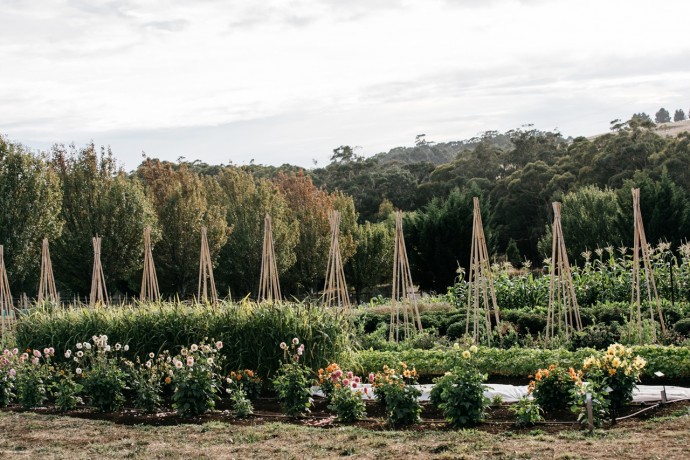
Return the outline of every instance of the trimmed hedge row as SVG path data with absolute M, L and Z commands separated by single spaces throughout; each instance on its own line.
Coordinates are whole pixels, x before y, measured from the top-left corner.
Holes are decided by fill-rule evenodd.
M 175 354 L 181 347 L 207 339 L 220 340 L 225 344 L 221 352 L 229 369 L 251 369 L 263 376 L 271 375 L 280 365 L 283 354 L 278 345 L 297 336 L 306 347 L 304 355 L 306 364 L 316 369 L 333 361 L 344 361 L 350 359 L 350 338 L 347 320 L 326 310 L 302 304 L 271 305 L 250 303 L 222 303 L 216 307 L 208 305 L 190 305 L 177 302 L 160 302 L 104 308 L 90 308 L 54 309 L 37 307 L 19 319 L 16 329 L 16 344 L 21 349 L 29 348 L 41 350 L 46 347 L 55 347 L 57 357 L 62 357 L 65 350 L 79 342 L 88 341 L 95 335 L 106 334 L 111 343 L 129 344 L 128 358 L 142 357 L 150 352 L 159 353 L 166 349 Z
M 601 352 L 587 348 L 572 352 L 564 349 L 534 349 L 518 348 L 504 349 L 480 347 L 474 358 L 481 371 L 493 376 L 524 378 L 535 373 L 540 368 L 545 368 L 552 364 L 559 364 L 566 367 L 580 367 L 586 357 Z M 365 374 L 379 370 L 385 365 L 392 366 L 401 361 L 415 367 L 420 376 L 431 377 L 442 375 L 452 367 L 452 363 L 460 359 L 462 350 L 450 349 L 418 350 L 414 349 L 397 352 L 365 350 L 358 352 L 355 356 L 359 372 Z M 660 371 L 669 379 L 690 379 L 690 348 L 686 347 L 646 345 L 632 347 L 634 353 L 638 354 L 648 361 L 643 373 L 643 377 L 653 377 L 655 372 Z

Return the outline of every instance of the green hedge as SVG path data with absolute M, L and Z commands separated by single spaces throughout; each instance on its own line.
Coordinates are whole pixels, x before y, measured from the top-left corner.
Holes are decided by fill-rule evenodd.
M 16 343 L 19 348 L 42 349 L 51 346 L 55 348 L 57 357 L 62 357 L 65 349 L 73 347 L 76 342 L 89 340 L 93 335 L 107 334 L 110 344 L 118 342 L 129 345 L 130 358 L 164 350 L 179 351 L 180 347 L 199 342 L 205 338 L 224 341 L 223 353 L 227 367 L 233 369 L 250 368 L 264 376 L 272 374 L 278 367 L 283 354 L 278 345 L 297 336 L 305 345 L 305 362 L 316 369 L 332 361 L 345 361 L 350 359 L 350 338 L 346 320 L 323 309 L 301 304 L 270 305 L 250 303 L 222 303 L 218 306 L 200 305 L 191 306 L 183 303 L 162 302 L 104 308 L 53 309 L 37 307 L 20 318 L 16 330 Z
M 553 350 L 516 348 L 504 349 L 480 347 L 475 357 L 481 370 L 489 375 L 516 378 L 524 378 L 535 373 L 536 369 L 548 367 L 552 363 L 567 367 L 580 367 L 584 359 L 592 354 L 601 353 L 591 349 L 581 349 L 574 352 L 562 349 Z M 415 366 L 420 376 L 429 377 L 442 375 L 451 368 L 454 361 L 460 359 L 461 350 L 449 349 L 435 349 L 433 350 L 409 350 L 397 352 L 364 350 L 359 352 L 355 357 L 361 373 L 366 374 L 380 370 L 385 364 L 390 366 L 402 361 Z M 632 347 L 634 352 L 648 361 L 642 377 L 653 377 L 654 372 L 661 371 L 669 379 L 690 379 L 690 348 L 685 347 L 645 345 Z

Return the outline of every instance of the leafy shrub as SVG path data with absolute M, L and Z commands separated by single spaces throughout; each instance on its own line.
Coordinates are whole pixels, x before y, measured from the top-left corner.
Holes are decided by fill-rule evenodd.
M 382 371 L 369 376 L 375 395 L 384 408 L 388 424 L 393 427 L 413 424 L 419 421 L 421 410 L 418 398 L 422 393 L 418 388 L 413 386 L 417 383 L 416 378 L 417 374 L 415 369 L 409 369 L 405 362 L 399 363 L 400 368 L 391 368 L 384 366 Z
M 310 391 L 310 388 L 313 382 L 311 377 L 310 370 L 299 361 L 302 356 L 305 348 L 304 344 L 299 345 L 299 339 L 294 337 L 289 347 L 284 341 L 279 345 L 284 354 L 283 363 L 272 382 L 282 408 L 284 413 L 290 416 L 299 416 L 309 412 L 313 401 Z
M 376 329 L 369 333 L 364 333 L 360 330 L 357 338 L 360 346 L 362 349 L 385 350 L 389 348 L 392 343 L 388 341 L 389 331 L 389 323 L 380 323 Z
M 456 363 L 452 370 L 443 376 L 435 380 L 435 385 L 431 392 L 431 401 L 442 410 L 444 416 L 454 427 L 462 427 L 472 425 L 480 422 L 485 418 L 487 409 L 490 404 L 490 400 L 484 396 L 486 374 L 482 374 L 476 367 L 472 359 L 472 354 L 477 352 L 474 346 L 462 352 L 463 360 Z
M 605 303 L 599 303 L 587 309 L 591 311 L 597 322 L 606 324 L 617 323 L 623 323 L 628 319 L 629 313 L 629 304 L 621 302 L 609 302 Z
M 232 371 L 226 381 L 228 388 L 235 389 L 240 389 L 244 392 L 245 396 L 251 400 L 254 400 L 260 396 L 262 388 L 262 379 L 256 375 L 254 371 L 250 369 L 243 369 L 245 370 Z
M 336 414 L 338 421 L 347 423 L 352 422 L 366 418 L 366 407 L 362 398 L 363 391 L 360 387 L 360 378 L 352 374 L 352 372 L 348 372 L 335 386 L 330 396 L 330 403 L 327 408 Z
M 57 410 L 62 412 L 72 410 L 76 408 L 78 403 L 82 401 L 79 395 L 83 391 L 83 386 L 75 381 L 75 377 L 69 372 L 62 371 L 57 379 L 51 384 L 51 393 L 55 400 L 55 406 Z
M 460 338 L 464 335 L 466 331 L 466 327 L 465 323 L 456 322 L 448 326 L 446 333 L 447 337 L 451 339 L 456 339 Z
M 685 318 L 676 322 L 673 327 L 675 331 L 682 335 L 687 337 L 690 336 L 690 318 Z
M 336 383 L 338 383 L 342 377 L 343 372 L 337 363 L 332 363 L 327 366 L 325 370 L 322 368 L 318 370 L 317 376 L 318 384 L 324 396 L 329 399 L 335 388 Z
M 508 349 L 519 345 L 519 337 L 517 329 L 514 324 L 506 321 L 501 321 L 498 326 L 493 332 L 493 342 L 498 348 Z
M 0 407 L 5 407 L 11 403 L 15 396 L 14 392 L 15 384 L 16 370 L 15 368 L 18 361 L 18 349 L 14 348 L 13 350 L 4 349 L 0 360 Z
M 599 323 L 587 326 L 580 331 L 576 331 L 573 335 L 572 340 L 572 349 L 587 348 L 592 348 L 600 350 L 606 349 L 610 345 L 618 341 L 619 337 L 617 333 L 620 325 L 616 322 L 609 324 Z
M 412 335 L 412 337 L 405 341 L 405 345 L 407 345 L 412 348 L 419 349 L 431 349 L 435 347 L 438 343 L 442 343 L 437 331 L 434 329 L 426 329 L 422 331 L 424 332 L 419 332 Z
M 119 410 L 122 406 L 125 400 L 123 392 L 126 386 L 126 374 L 120 367 L 122 359 L 115 355 L 111 355 L 112 350 L 106 335 L 92 336 L 93 346 L 89 342 L 77 343 L 74 359 L 78 366 L 74 372 L 82 378 L 85 395 L 89 398 L 91 404 L 101 412 L 111 412 Z
M 20 356 L 18 368 L 15 383 L 17 391 L 17 398 L 19 402 L 25 409 L 29 409 L 41 406 L 47 400 L 51 374 L 50 359 L 54 354 L 54 350 L 46 347 L 42 354 L 40 350 L 28 350 Z M 44 363 L 40 363 L 43 359 Z
M 588 424 L 588 418 L 586 404 L 586 395 L 590 393 L 592 400 L 592 422 L 595 427 L 601 427 L 609 414 L 610 401 L 607 394 L 605 384 L 601 381 L 594 380 L 589 382 L 581 382 L 572 388 L 571 397 L 572 402 L 571 411 L 578 415 L 578 421 L 583 424 Z
M 173 379 L 174 386 L 173 401 L 173 406 L 181 416 L 193 416 L 203 414 L 215 407 L 215 401 L 220 385 L 218 371 L 221 358 L 216 356 L 218 350 L 224 346 L 219 340 L 214 346 L 201 343 L 199 345 L 193 344 L 188 348 L 183 348 L 178 356 L 171 360 L 175 368 Z
M 550 412 L 565 409 L 569 406 L 571 392 L 576 383 L 579 379 L 579 376 L 572 367 L 567 370 L 554 364 L 545 369 L 539 369 L 535 374 L 534 380 L 531 381 L 528 387 L 528 392 L 532 394 L 535 400 L 546 412 Z
M 165 359 L 167 355 L 160 355 L 156 360 L 154 354 L 150 353 L 147 361 L 142 365 L 137 357 L 136 364 L 132 369 L 130 378 L 131 382 L 131 387 L 134 392 L 134 406 L 147 412 L 153 412 L 159 409 L 162 403 L 162 389 L 164 378 L 169 377 L 168 372 L 168 367 Z
M 228 388 L 227 391 L 229 395 L 232 408 L 232 415 L 236 418 L 245 418 L 253 413 L 253 406 L 244 389 L 242 388 L 236 388 L 234 389 Z
M 603 356 L 592 355 L 584 361 L 583 366 L 584 375 L 588 382 L 594 382 L 594 385 L 610 389 L 607 398 L 610 402 L 609 407 L 611 418 L 615 421 L 620 409 L 632 401 L 632 393 L 646 364 L 645 360 L 639 356 L 634 356 L 631 348 L 627 348 L 619 344 L 612 344 Z
M 509 409 L 516 417 L 515 425 L 518 427 L 524 427 L 533 426 L 538 423 L 543 421 L 544 419 L 542 415 L 543 409 L 539 406 L 538 402 L 525 396 L 519 399 L 518 402 L 510 406 Z

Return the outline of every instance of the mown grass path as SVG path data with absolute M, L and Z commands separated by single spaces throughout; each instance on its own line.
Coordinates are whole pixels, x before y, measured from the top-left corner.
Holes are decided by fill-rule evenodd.
M 373 431 L 355 427 L 320 428 L 281 423 L 272 423 L 239 425 L 214 422 L 198 425 L 158 426 L 125 426 L 108 422 L 34 413 L 0 412 L 0 458 L 68 458 L 72 459 L 143 458 L 189 459 L 195 458 L 230 459 L 265 458 L 288 459 L 337 458 L 349 457 L 372 459 L 421 458 L 510 459 L 514 458 L 559 459 L 688 459 L 688 440 L 690 433 L 690 411 L 684 406 L 665 417 L 621 423 L 618 427 L 589 434 L 579 431 L 567 431 L 551 434 L 538 430 L 514 432 L 509 425 L 501 435 L 477 430 Z

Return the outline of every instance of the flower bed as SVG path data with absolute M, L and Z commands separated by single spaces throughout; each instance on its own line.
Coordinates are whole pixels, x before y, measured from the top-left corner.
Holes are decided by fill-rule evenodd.
M 58 412 L 70 411 L 85 403 L 100 413 L 118 413 L 126 403 L 143 412 L 156 413 L 164 407 L 172 407 L 181 418 L 196 417 L 211 412 L 226 393 L 232 417 L 240 418 L 252 415 L 253 407 L 248 394 L 259 395 L 261 379 L 250 369 L 232 371 L 227 377 L 223 370 L 223 341 L 200 342 L 181 347 L 177 354 L 166 351 L 147 354 L 145 359 L 128 360 L 129 345 L 111 344 L 107 335 L 94 335 L 89 341 L 71 343 L 59 361 L 53 346 L 42 349 L 4 350 L 0 356 L 0 403 L 4 406 L 16 402 L 26 410 L 52 404 Z M 577 363 L 578 369 L 566 371 L 553 365 L 546 369 L 539 369 L 530 387 L 535 397 L 533 402 L 521 400 L 515 411 L 520 425 L 535 423 L 540 419 L 541 404 L 548 412 L 563 409 L 560 405 L 546 403 L 565 401 L 583 420 L 585 393 L 597 402 L 596 420 L 601 423 L 608 417 L 614 422 L 632 399 L 632 392 L 647 362 L 630 348 L 615 343 L 604 353 L 594 353 Z M 366 388 L 361 388 L 361 380 L 353 371 L 343 372 L 335 362 L 315 373 L 301 362 L 308 345 L 295 337 L 289 343 L 283 342 L 277 347 L 283 354 L 282 365 L 271 381 L 278 400 L 273 402 L 289 417 L 305 417 L 313 405 L 311 386 L 318 382 L 328 399 L 327 407 L 342 423 L 365 419 L 367 409 L 362 397 L 368 395 Z M 484 421 L 490 401 L 484 393 L 487 376 L 479 367 L 482 350 L 473 345 L 466 349 L 456 345 L 449 355 L 449 366 L 443 376 L 436 379 L 430 397 L 433 404 L 454 427 L 477 425 Z M 417 370 L 413 365 L 400 361 L 391 366 L 384 365 L 369 377 L 377 405 L 382 408 L 389 426 L 413 425 L 419 421 L 422 408 L 418 399 L 422 393 L 416 385 Z

